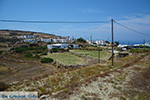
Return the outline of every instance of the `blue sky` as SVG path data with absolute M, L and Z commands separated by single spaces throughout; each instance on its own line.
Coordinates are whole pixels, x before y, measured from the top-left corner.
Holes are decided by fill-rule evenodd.
M 146 34 L 150 34 L 150 0 L 0 0 L 0 19 L 19 20 L 33 20 L 38 21 L 36 20 L 49 21 L 104 21 L 108 21 L 112 18 L 120 23 L 138 31 L 142 32 Z M 90 39 L 89 38 L 92 33 L 93 39 L 101 40 L 111 40 L 111 27 L 110 23 L 88 24 L 68 24 L 70 23 L 62 24 L 37 24 L 17 23 L 8 23 L 0 22 L 0 29 L 26 30 L 27 31 L 36 31 L 57 34 L 55 35 L 68 36 L 73 36 L 77 38 L 82 37 L 86 39 Z M 120 26 L 116 24 L 114 24 L 114 31 L 115 37 L 114 37 L 116 41 L 143 41 L 144 38 L 148 42 L 150 42 L 150 36 L 145 36 L 135 33 Z

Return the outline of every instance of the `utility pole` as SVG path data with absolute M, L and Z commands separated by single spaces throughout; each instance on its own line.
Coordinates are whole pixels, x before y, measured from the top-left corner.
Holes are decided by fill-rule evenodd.
M 144 40 L 144 50 L 145 48 L 145 38 Z
M 114 43 L 113 42 L 113 19 L 111 19 L 111 23 L 112 31 L 111 29 L 112 37 L 112 65 L 114 65 L 114 61 L 113 63 L 114 59 L 114 55 L 113 48 Z
M 90 37 L 91 42 L 92 44 L 92 33 Z
M 100 63 L 100 44 L 98 47 L 98 63 Z

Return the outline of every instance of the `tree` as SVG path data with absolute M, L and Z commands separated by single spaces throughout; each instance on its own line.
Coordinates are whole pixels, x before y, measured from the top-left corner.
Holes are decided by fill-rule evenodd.
M 41 61 L 41 63 L 49 63 L 53 62 L 53 59 L 51 58 L 42 58 Z
M 116 41 L 115 43 L 118 47 L 119 44 L 120 43 Z
M 79 42 L 86 43 L 86 39 L 85 41 L 82 37 L 79 38 L 75 41 Z
M 30 58 L 33 57 L 32 53 L 31 52 L 27 52 L 25 55 L 26 58 Z

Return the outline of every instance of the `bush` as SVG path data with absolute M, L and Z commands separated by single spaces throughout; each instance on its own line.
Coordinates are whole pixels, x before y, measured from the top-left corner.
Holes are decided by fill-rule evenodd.
M 51 58 L 42 58 L 41 61 L 41 63 L 49 63 L 53 62 L 53 59 Z
M 56 61 L 52 62 L 52 65 L 55 65 L 56 63 Z
M 87 43 L 85 42 L 87 41 L 82 38 L 78 38 L 76 41 L 84 43 Z
M 40 57 L 37 53 L 34 57 L 35 59 L 39 59 Z
M 46 50 L 42 52 L 41 55 L 47 55 L 47 51 Z
M 22 53 L 24 50 L 25 52 L 27 48 L 15 48 L 15 52 L 18 53 Z
M 0 51 L 0 54 L 4 53 L 2 52 L 4 51 Z
M 54 52 L 58 52 L 60 50 L 57 48 L 52 48 L 53 53 Z
M 25 55 L 26 58 L 30 58 L 33 57 L 32 53 L 31 52 L 27 52 Z
M 62 66 L 59 64 L 58 63 L 57 68 L 60 68 Z
M 131 53 L 140 52 L 150 52 L 150 49 L 148 48 L 144 49 L 131 49 L 130 51 Z
M 65 87 L 64 92 L 68 92 L 68 88 L 66 88 Z
M 3 82 L 0 82 L 0 91 L 5 91 L 9 86 Z
M 22 53 L 23 51 L 32 50 L 40 51 L 41 54 L 41 50 L 42 51 L 47 49 L 47 46 L 41 46 L 39 47 L 22 47 L 14 48 L 15 52 L 18 53 Z

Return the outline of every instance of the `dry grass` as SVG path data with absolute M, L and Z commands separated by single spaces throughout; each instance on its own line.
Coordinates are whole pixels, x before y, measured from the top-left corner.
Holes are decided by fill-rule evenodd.
M 63 64 L 67 65 L 71 65 L 84 64 L 86 61 L 86 59 L 73 55 L 69 53 L 48 53 L 48 55 L 42 57 L 49 57 L 53 59 L 57 60 Z
M 34 80 L 32 80 L 26 83 L 27 82 L 22 83 L 23 87 L 21 87 L 19 88 L 20 85 L 14 85 L 10 88 L 8 90 L 27 90 L 25 91 L 34 90 L 39 91 L 40 96 L 41 95 L 46 94 L 56 93 L 55 92 L 66 89 L 67 87 L 67 92 L 71 93 L 75 87 L 80 85 L 84 83 L 91 82 L 92 80 L 96 80 L 97 77 L 103 77 L 109 75 L 108 73 L 110 73 L 117 70 L 118 68 L 122 68 L 129 67 L 129 66 L 134 64 L 138 62 L 136 61 L 139 60 L 146 56 L 140 55 L 127 56 L 129 57 L 122 58 L 117 60 L 114 66 L 107 65 L 103 66 L 101 65 L 97 65 L 90 67 L 85 67 L 74 70 L 69 70 L 61 73 L 57 73 L 52 75 L 46 75 L 43 79 L 43 77 L 39 79 L 38 78 Z M 118 78 L 124 80 L 124 78 L 118 76 Z M 27 86 L 27 83 L 31 83 L 33 84 L 28 84 Z M 27 87 L 26 89 L 24 87 Z

